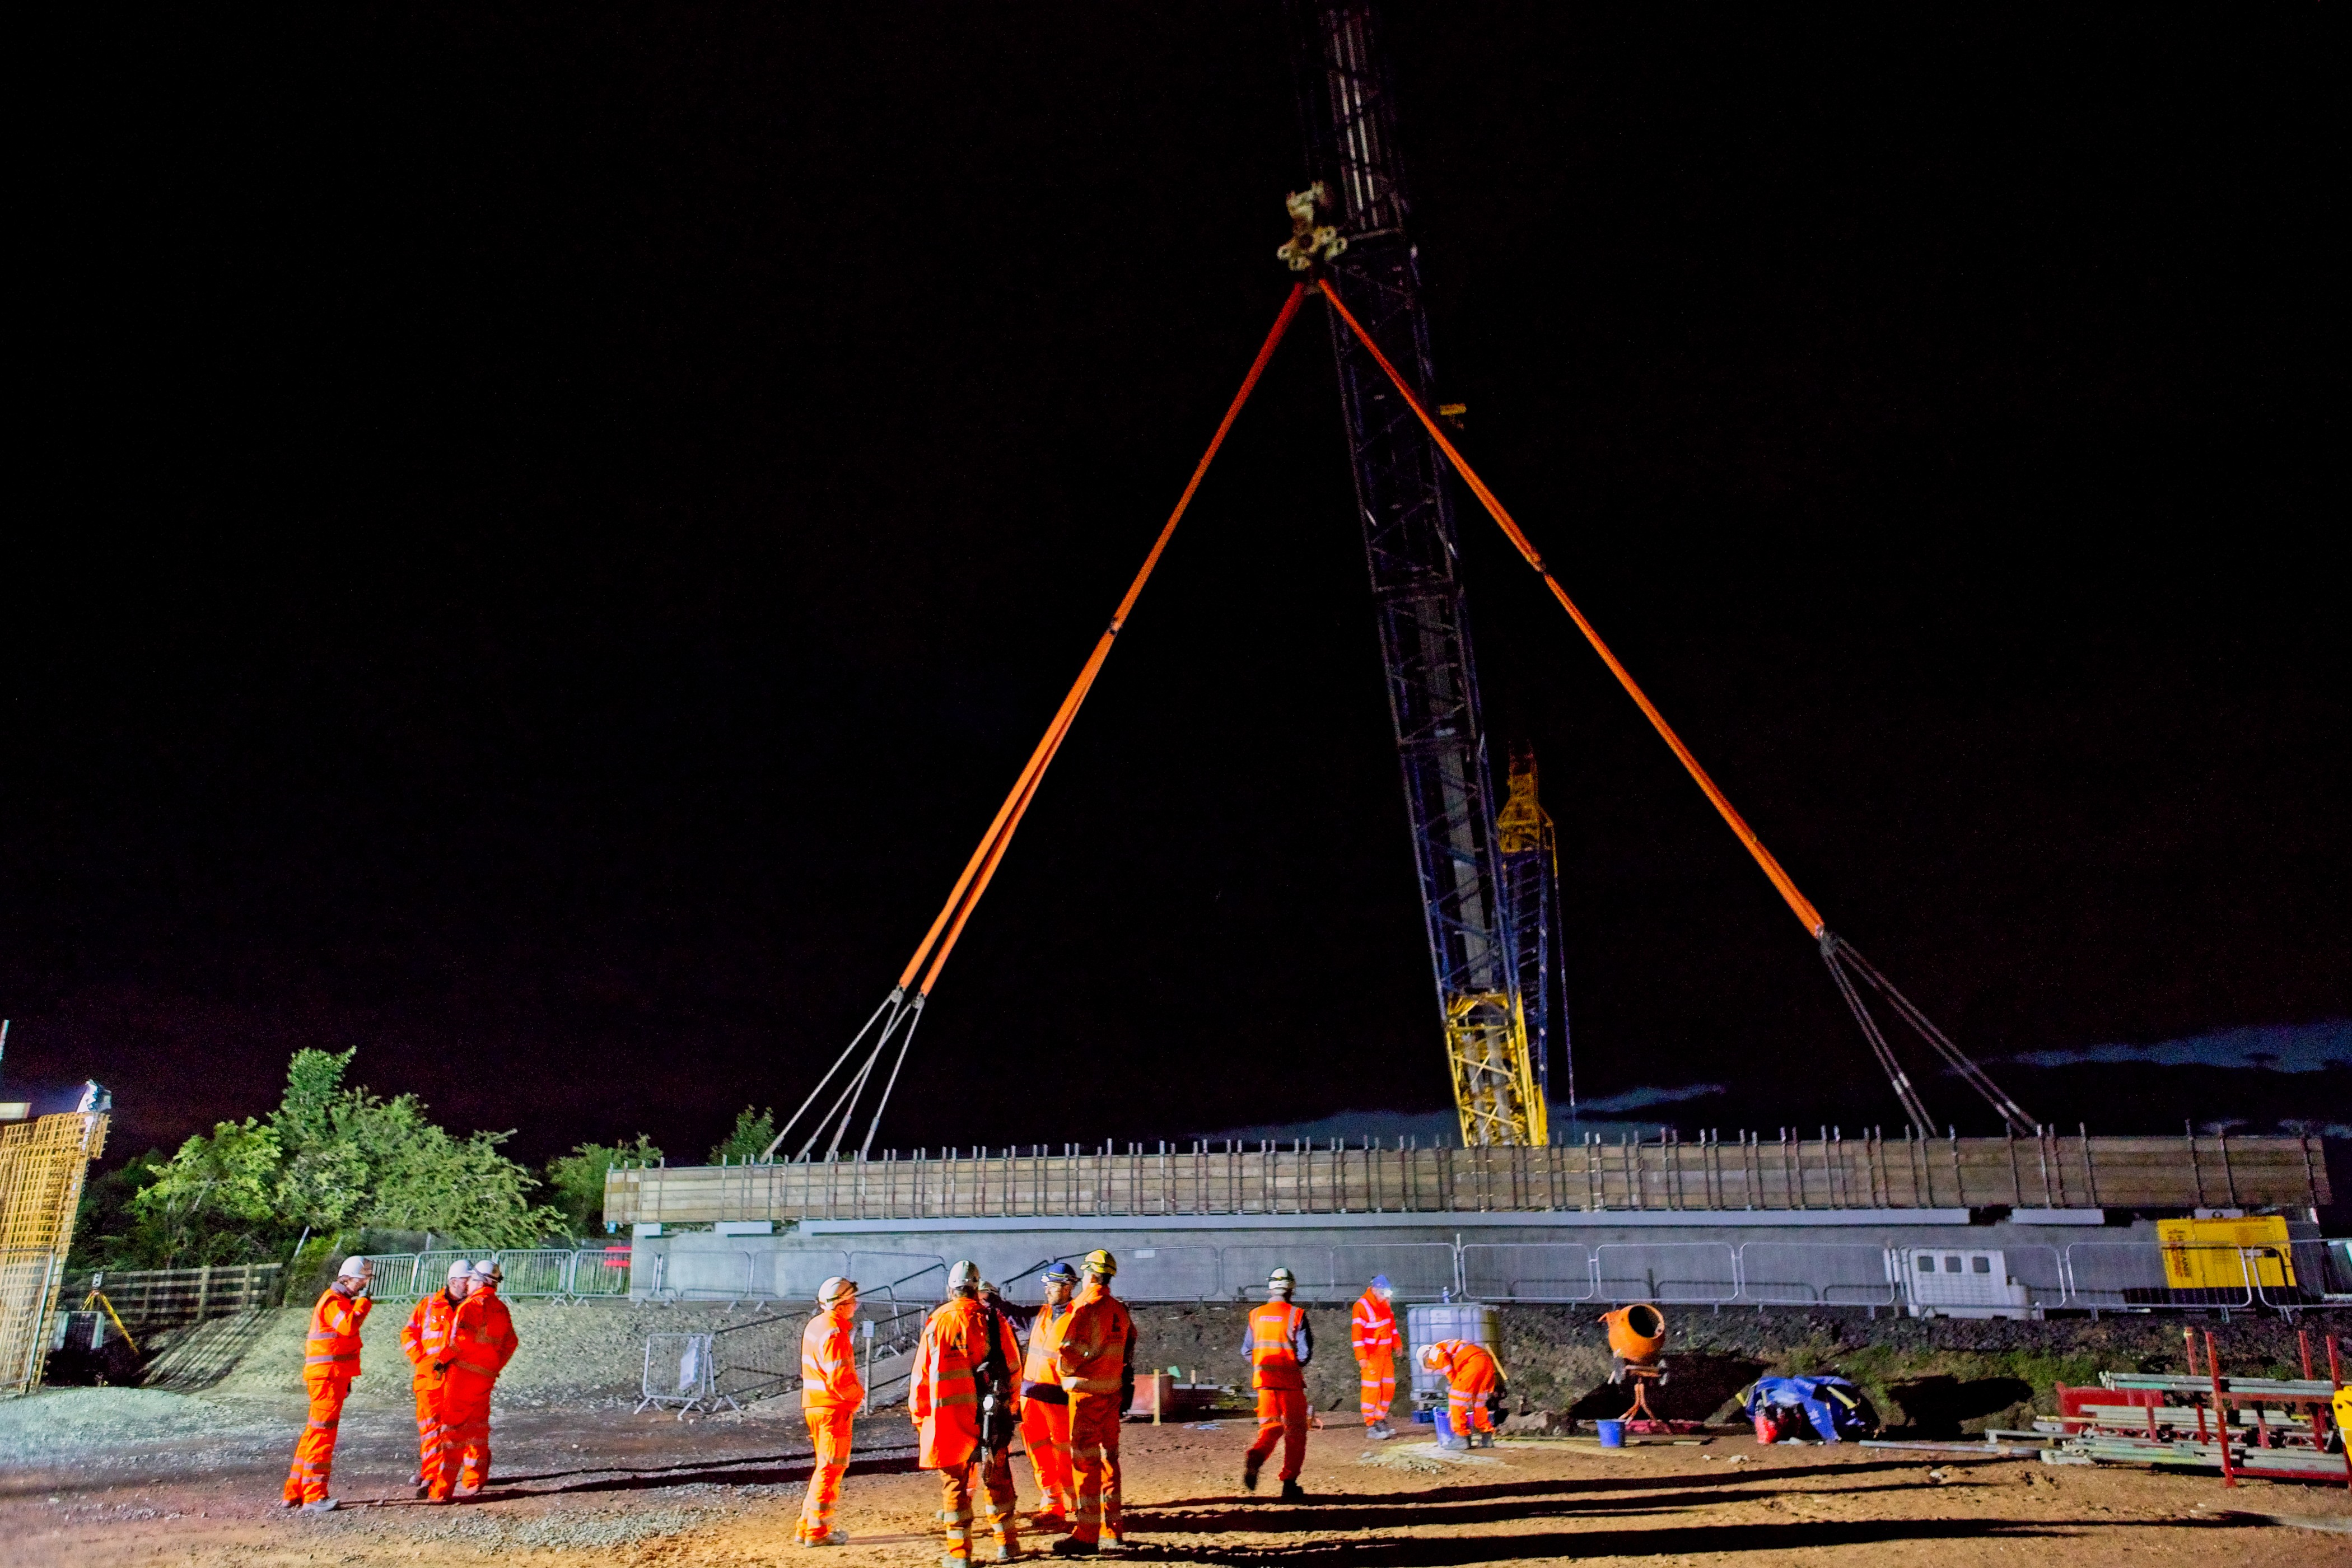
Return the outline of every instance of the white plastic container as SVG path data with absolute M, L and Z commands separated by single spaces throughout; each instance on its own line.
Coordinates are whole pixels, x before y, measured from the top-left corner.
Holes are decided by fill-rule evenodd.
M 1406 1364 L 1411 1370 L 1411 1391 L 1415 1407 L 1442 1407 L 1447 1403 L 1444 1375 L 1423 1371 L 1419 1361 L 1422 1346 L 1445 1340 L 1459 1340 L 1498 1350 L 1498 1334 L 1496 1310 L 1491 1305 L 1480 1302 L 1460 1301 L 1411 1305 L 1406 1313 Z

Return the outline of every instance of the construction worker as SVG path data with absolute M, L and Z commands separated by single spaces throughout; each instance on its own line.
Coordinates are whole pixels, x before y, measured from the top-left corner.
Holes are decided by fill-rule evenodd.
M 1444 1374 L 1448 1382 L 1448 1421 L 1453 1436 L 1441 1438 L 1441 1447 L 1491 1447 L 1495 1437 L 1489 1405 L 1503 1384 L 1500 1370 L 1492 1353 L 1483 1346 L 1459 1340 L 1444 1340 L 1423 1346 L 1418 1358 L 1423 1370 Z
M 283 1506 L 316 1514 L 331 1510 L 337 1505 L 328 1493 L 340 1415 L 352 1381 L 361 1374 L 361 1330 L 371 1310 L 372 1261 L 361 1256 L 345 1258 L 334 1279 L 315 1304 L 307 1341 L 303 1375 L 309 1404 L 305 1428 L 298 1443 L 283 1489 Z
M 942 1568 L 964 1568 L 970 1562 L 975 1491 L 985 1489 L 996 1545 L 993 1562 L 1011 1562 L 1018 1552 L 1016 1498 L 1008 1453 L 1020 1404 L 1015 1372 L 1022 1363 L 1010 1322 L 981 1300 L 982 1280 L 976 1263 L 960 1259 L 949 1271 L 950 1300 L 929 1316 L 923 1330 L 910 1385 L 909 1408 L 920 1430 L 919 1467 L 940 1471 L 947 1544 Z
M 471 1264 L 462 1259 L 450 1265 L 444 1289 L 427 1294 L 417 1302 L 401 1333 L 402 1348 L 411 1363 L 419 1440 L 419 1468 L 412 1482 L 419 1497 L 428 1495 L 436 1478 L 440 1475 L 448 1453 L 442 1400 L 446 1373 L 436 1365 L 446 1363 L 455 1310 L 469 1291 Z
M 495 1380 L 519 1347 L 509 1310 L 497 1292 L 503 1272 L 493 1258 L 477 1261 L 470 1271 L 468 1294 L 453 1315 L 442 1400 L 447 1453 L 438 1482 L 428 1487 L 428 1498 L 436 1502 L 472 1498 L 481 1492 L 490 1472 L 490 1406 Z
M 1069 1395 L 1070 1440 L 1076 1507 L 1071 1534 L 1055 1542 L 1053 1551 L 1063 1555 L 1095 1555 L 1106 1529 L 1115 1543 L 1123 1543 L 1120 1496 L 1119 1426 L 1133 1391 L 1135 1331 L 1128 1308 L 1109 1293 L 1117 1270 L 1116 1259 L 1105 1249 L 1090 1252 L 1081 1265 L 1082 1286 L 1062 1327 L 1056 1355 L 1063 1387 Z
M 1242 1483 L 1245 1491 L 1255 1492 L 1262 1468 L 1278 1440 L 1284 1449 L 1279 1472 L 1282 1501 L 1304 1500 L 1306 1495 L 1298 1483 L 1306 1448 L 1308 1417 L 1303 1372 L 1312 1356 L 1312 1334 L 1306 1312 L 1291 1300 L 1297 1283 L 1290 1269 L 1277 1267 L 1268 1278 L 1268 1300 L 1248 1315 L 1244 1349 L 1249 1359 L 1257 1396 L 1259 1431 L 1244 1458 Z
M 1351 1310 L 1351 1347 L 1360 1370 L 1360 1406 L 1368 1438 L 1383 1441 L 1396 1435 L 1387 1420 L 1395 1394 L 1394 1355 L 1401 1343 L 1391 1302 L 1394 1290 L 1386 1276 L 1376 1274 Z
M 858 1303 L 856 1282 L 834 1276 L 822 1283 L 817 1297 L 818 1310 L 804 1329 L 802 1345 L 802 1402 L 814 1448 L 811 1472 L 795 1535 L 797 1545 L 814 1547 L 843 1544 L 846 1539 L 835 1521 L 842 1480 L 850 1455 L 853 1420 L 865 1397 L 865 1386 L 857 1374 L 853 1328 Z
M 1057 1357 L 1061 1331 L 1069 1315 L 1077 1276 L 1065 1264 L 1057 1264 L 1041 1278 L 1045 1300 L 1032 1322 L 1024 1366 L 1022 1432 L 1040 1496 L 1040 1509 L 1032 1520 L 1037 1527 L 1068 1532 L 1075 1504 L 1072 1487 L 1068 1393 L 1062 1386 Z

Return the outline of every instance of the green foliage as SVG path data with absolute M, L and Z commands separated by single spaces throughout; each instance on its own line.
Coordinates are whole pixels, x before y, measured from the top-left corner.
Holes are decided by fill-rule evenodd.
M 733 1129 L 727 1138 L 711 1149 L 708 1163 L 716 1165 L 723 1162 L 737 1163 L 759 1160 L 776 1135 L 772 1110 L 760 1111 L 755 1115 L 753 1109 L 747 1106 L 739 1113 Z
M 149 1263 L 183 1266 L 281 1257 L 300 1231 L 326 1237 L 352 1226 L 433 1231 L 462 1247 L 526 1247 L 562 1223 L 556 1210 L 530 1203 L 535 1179 L 498 1150 L 509 1134 L 479 1132 L 460 1139 L 431 1122 L 414 1094 L 387 1100 L 341 1082 L 353 1054 L 305 1049 L 293 1056 L 282 1105 L 267 1119 L 218 1123 L 211 1134 L 193 1137 L 124 1204 L 131 1225 L 117 1239 Z
M 568 1154 L 555 1157 L 547 1166 L 546 1183 L 557 1208 L 574 1235 L 590 1234 L 601 1220 L 607 1172 L 616 1163 L 650 1165 L 663 1159 L 665 1152 L 651 1143 L 647 1136 L 640 1132 L 633 1143 L 612 1144 L 582 1143 Z
M 68 1270 L 76 1272 L 91 1269 L 159 1268 L 169 1254 L 168 1238 L 163 1230 L 131 1207 L 133 1198 L 153 1183 L 168 1161 L 160 1150 L 152 1149 L 117 1169 L 94 1175 L 86 1183 L 78 1210 Z

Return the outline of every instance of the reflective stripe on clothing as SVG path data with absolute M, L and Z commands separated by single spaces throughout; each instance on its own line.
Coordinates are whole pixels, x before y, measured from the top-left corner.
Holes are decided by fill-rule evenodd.
M 1097 1543 L 1106 1528 L 1115 1540 L 1122 1536 L 1119 1447 L 1121 1412 L 1118 1393 L 1097 1394 L 1075 1390 L 1069 1405 L 1072 1467 L 1076 1506 L 1072 1516 L 1073 1536 L 1083 1542 Z
M 371 1297 L 348 1297 L 331 1286 L 317 1301 L 306 1342 L 305 1370 L 330 1367 L 344 1369 L 352 1378 L 360 1374 L 361 1329 L 373 1305 Z
M 1063 1388 L 1075 1392 L 1116 1395 L 1122 1393 L 1132 1378 L 1134 1330 L 1127 1307 L 1111 1295 L 1099 1278 L 1090 1278 L 1079 1293 L 1061 1330 L 1055 1357 Z
M 305 1426 L 298 1440 L 284 1488 L 284 1500 L 293 1503 L 315 1502 L 328 1497 L 340 1415 L 349 1392 L 349 1379 L 331 1370 L 321 1373 L 306 1373 L 308 1408 Z
M 1053 1391 L 1062 1398 L 1057 1402 L 1024 1399 L 1021 1432 L 1045 1510 L 1068 1518 L 1074 1506 L 1069 1416 L 1066 1396 L 1058 1387 Z
M 1392 1353 L 1402 1346 L 1392 1307 L 1369 1289 L 1352 1307 L 1350 1322 L 1352 1349 L 1359 1358 L 1376 1352 Z
M 431 1293 L 417 1302 L 400 1335 L 404 1352 L 412 1364 L 412 1380 L 420 1389 L 439 1386 L 446 1373 L 436 1368 L 436 1363 L 447 1361 L 456 1305 L 444 1290 Z
M 1295 1480 L 1301 1472 L 1307 1440 L 1308 1415 L 1304 1389 L 1262 1388 L 1258 1394 L 1258 1432 L 1248 1452 L 1253 1464 L 1262 1464 L 1279 1439 L 1284 1449 L 1279 1479 L 1286 1481 Z
M 864 1402 L 865 1389 L 856 1369 L 853 1325 L 854 1312 L 830 1308 L 814 1317 L 804 1329 L 802 1343 L 802 1401 L 804 1410 L 857 1406 Z
M 1497 1387 L 1500 1380 L 1499 1366 L 1486 1348 L 1463 1341 L 1438 1341 L 1441 1368 L 1448 1379 L 1449 1417 L 1458 1434 L 1493 1430 L 1486 1396 Z
M 1387 1351 L 1360 1356 L 1360 1408 L 1364 1423 L 1369 1426 L 1386 1420 L 1395 1398 L 1394 1360 Z
M 449 1356 L 453 1374 L 461 1373 L 493 1381 L 520 1347 L 509 1311 L 492 1286 L 478 1285 L 455 1310 L 451 1325 Z
M 849 1407 L 829 1405 L 803 1410 L 814 1450 L 812 1468 L 796 1531 L 796 1540 L 803 1543 L 822 1540 L 834 1530 L 844 1475 L 850 1457 L 854 1411 Z
M 920 1431 L 919 1468 L 944 1470 L 967 1464 L 979 1442 L 978 1368 L 986 1363 L 985 1325 L 992 1315 L 1008 1377 L 1021 1359 L 1010 1325 L 1002 1313 L 992 1313 L 975 1300 L 957 1296 L 934 1311 L 925 1324 L 909 1386 L 908 1407 Z
M 442 1385 L 437 1382 L 429 1384 L 419 1380 L 413 1382 L 419 1444 L 419 1477 L 428 1492 L 442 1480 L 443 1470 L 452 1458 L 442 1412 Z
M 1311 1342 L 1305 1311 L 1286 1300 L 1274 1300 L 1255 1308 L 1248 1317 L 1247 1347 L 1252 1365 L 1254 1386 L 1258 1389 L 1303 1390 L 1303 1363 L 1311 1359 Z
M 984 1493 L 988 1505 L 984 1515 L 1001 1548 L 1008 1554 L 1018 1550 L 1015 1493 L 1008 1450 L 976 1449 L 965 1463 L 941 1470 L 942 1505 L 940 1517 L 946 1525 L 948 1554 L 951 1559 L 968 1559 L 975 1500 Z
M 1041 1307 L 1032 1323 L 1022 1373 L 1026 1394 L 1026 1385 L 1050 1386 L 1055 1393 L 1055 1403 L 1060 1403 L 1060 1375 L 1057 1354 L 1063 1330 L 1073 1312 L 1073 1304 L 1066 1302 L 1057 1308 L 1049 1303 Z
M 490 1382 L 453 1377 L 444 1389 L 442 1398 L 446 1454 L 442 1473 L 443 1488 L 431 1495 L 446 1498 L 450 1484 L 475 1489 L 486 1484 L 490 1473 Z

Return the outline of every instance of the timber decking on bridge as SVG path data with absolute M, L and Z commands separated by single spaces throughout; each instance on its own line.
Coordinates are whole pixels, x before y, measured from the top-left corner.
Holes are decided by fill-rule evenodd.
M 1797 1138 L 1602 1142 L 1538 1148 L 1423 1148 L 1295 1142 L 1286 1146 L 1129 1145 L 1048 1152 L 1042 1147 L 858 1159 L 695 1167 L 615 1168 L 607 1176 L 604 1217 L 615 1223 L 1299 1214 L 1958 1208 L 1961 1207 L 2170 1209 L 2324 1205 L 2331 1201 L 2320 1142 L 2302 1137 L 2094 1137 L 2045 1131 L 2040 1138 Z

